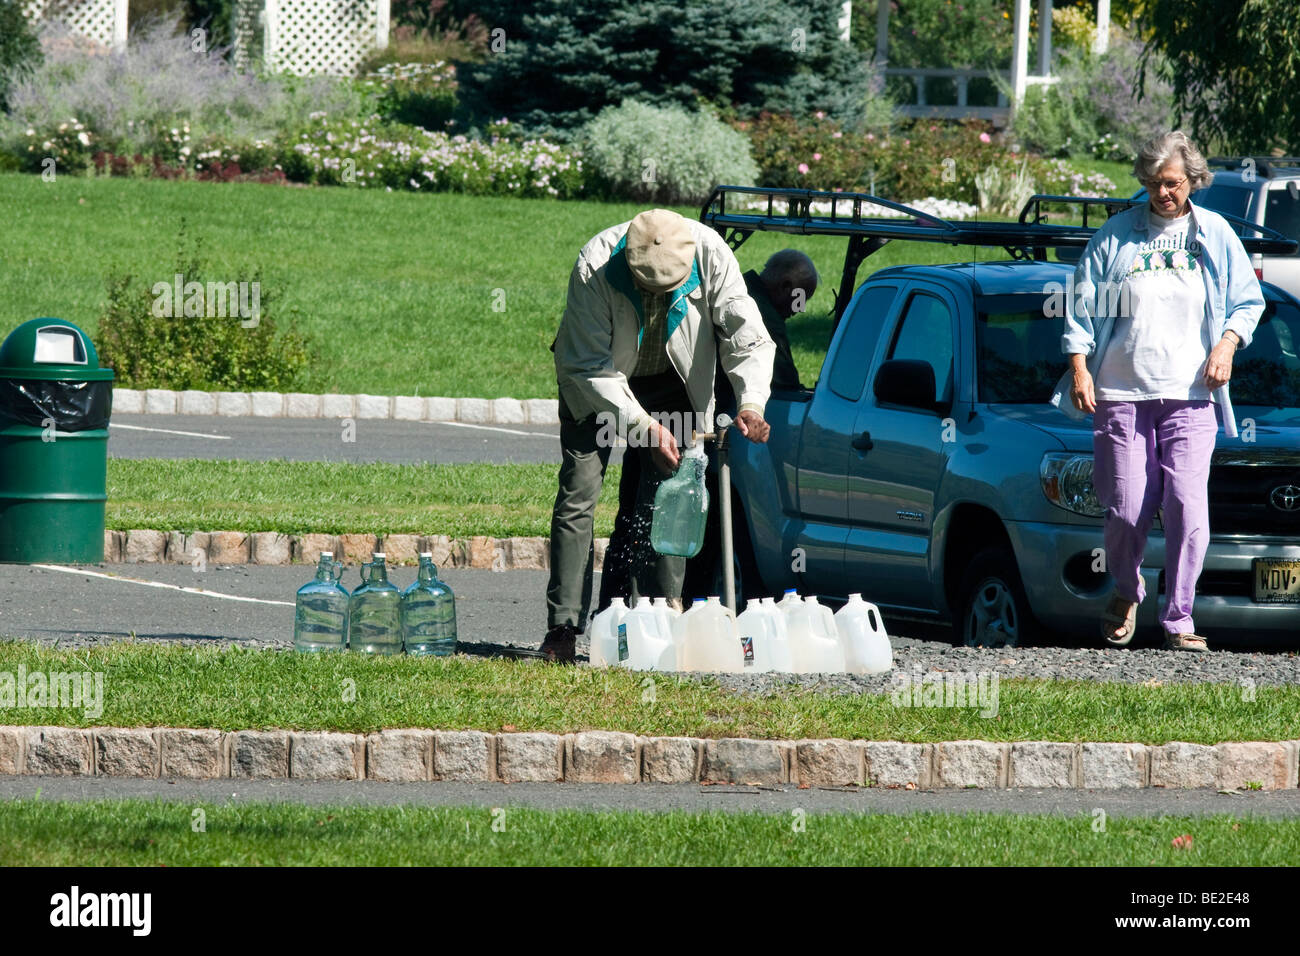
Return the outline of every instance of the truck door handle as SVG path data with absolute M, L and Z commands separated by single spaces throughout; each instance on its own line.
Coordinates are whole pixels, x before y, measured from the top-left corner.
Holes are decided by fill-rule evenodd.
M 852 440 L 852 447 L 861 452 L 869 451 L 875 446 L 868 432 L 863 432 Z

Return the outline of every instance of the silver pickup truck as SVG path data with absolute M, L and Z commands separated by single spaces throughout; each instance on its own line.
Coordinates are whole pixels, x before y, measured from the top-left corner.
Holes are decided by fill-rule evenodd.
M 1064 308 L 1052 297 L 1066 288 L 1074 266 L 1046 258 L 1047 249 L 1073 259 L 1093 230 L 1083 226 L 1049 225 L 1027 207 L 1020 223 L 952 223 L 869 196 L 718 187 L 701 216 L 736 246 L 755 230 L 849 236 L 849 252 L 836 308 L 837 321 L 819 379 L 810 391 L 774 392 L 765 412 L 772 429 L 768 444 L 735 443 L 731 464 L 739 591 L 747 596 L 795 587 L 834 600 L 856 591 L 894 615 L 953 620 L 958 642 L 987 646 L 1046 640 L 1062 632 L 1092 636 L 1112 585 L 1102 550 L 1102 511 L 1093 492 L 1091 421 L 1073 422 L 1047 402 L 1066 363 L 1060 349 Z M 1216 638 L 1289 634 L 1300 640 L 1300 300 L 1264 282 L 1267 305 L 1251 346 L 1237 354 L 1232 386 L 1241 437 L 1219 437 L 1210 478 L 1212 538 L 1195 602 L 1198 629 Z M 894 238 L 1007 248 L 1006 260 L 882 268 L 853 292 L 858 264 L 872 251 Z M 1150 598 L 1139 608 L 1139 634 L 1158 634 L 1158 602 L 1163 601 L 1163 539 L 1157 523 L 1142 568 Z M 1289 240 L 1268 232 L 1245 241 L 1252 252 L 1284 248 Z M 905 219 L 869 215 L 883 205 Z

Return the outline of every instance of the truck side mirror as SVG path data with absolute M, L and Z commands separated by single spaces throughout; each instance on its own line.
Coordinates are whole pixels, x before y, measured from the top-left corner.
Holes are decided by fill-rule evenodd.
M 880 403 L 923 409 L 927 411 L 944 411 L 948 403 L 935 402 L 936 384 L 933 367 L 929 363 L 918 360 L 895 359 L 884 362 L 876 375 L 873 388 L 876 399 Z

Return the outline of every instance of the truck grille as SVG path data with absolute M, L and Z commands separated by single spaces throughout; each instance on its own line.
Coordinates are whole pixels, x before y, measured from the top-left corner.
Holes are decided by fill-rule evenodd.
M 1269 464 L 1253 466 L 1223 462 L 1212 464 L 1209 481 L 1210 530 L 1215 535 L 1252 534 L 1276 536 L 1300 536 L 1300 500 L 1294 497 L 1300 493 L 1300 464 Z M 1290 510 L 1278 506 L 1292 504 Z M 1286 493 L 1277 490 L 1290 488 Z

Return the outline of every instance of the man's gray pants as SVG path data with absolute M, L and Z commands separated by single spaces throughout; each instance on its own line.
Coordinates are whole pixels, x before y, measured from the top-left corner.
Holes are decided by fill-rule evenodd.
M 602 488 L 612 442 L 598 442 L 599 430 L 595 414 L 577 422 L 560 399 L 562 460 L 551 528 L 550 579 L 547 591 L 548 629 L 567 623 L 583 631 L 590 613 L 594 565 L 594 510 Z M 651 448 L 626 449 L 624 460 L 631 481 L 621 483 L 618 517 L 606 559 L 608 583 L 603 576 L 602 602 L 613 596 L 664 596 L 679 600 L 686 563 L 685 558 L 655 554 L 649 544 L 649 524 L 657 485 L 665 478 L 654 466 Z M 674 371 L 629 381 L 634 394 L 650 414 L 675 411 L 684 422 L 690 406 L 680 377 Z
M 580 421 L 574 419 L 561 397 L 559 404 L 560 433 L 562 456 L 558 489 L 553 511 L 550 536 L 550 578 L 547 590 L 548 629 L 567 623 L 579 630 L 584 629 L 590 608 L 594 567 L 594 512 L 602 488 L 612 442 L 597 442 L 599 431 L 595 414 Z

